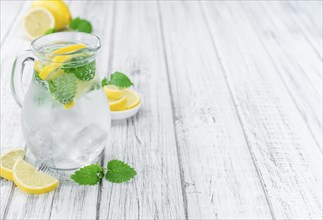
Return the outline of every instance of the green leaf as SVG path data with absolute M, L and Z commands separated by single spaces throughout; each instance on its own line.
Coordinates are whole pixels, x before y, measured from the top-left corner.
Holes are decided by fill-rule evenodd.
M 112 74 L 108 83 L 108 85 L 114 85 L 120 88 L 127 88 L 133 85 L 133 84 L 128 77 L 124 74 L 120 72 L 116 72 Z
M 74 19 L 70 22 L 69 26 L 70 28 L 70 29 L 81 32 L 90 33 L 92 32 L 92 26 L 90 22 L 84 19 L 82 19 L 78 17 Z
M 49 88 L 50 92 L 54 98 L 58 101 L 63 104 L 67 104 L 73 101 L 74 96 L 75 97 L 77 89 L 77 79 L 75 75 L 71 74 L 65 74 L 60 76 L 59 76 L 54 79 L 49 81 Z
M 102 87 L 106 86 L 107 84 L 108 86 L 108 81 L 106 77 L 104 77 L 101 82 Z
M 98 164 L 93 164 L 84 167 L 75 172 L 71 177 L 72 180 L 80 185 L 94 185 L 98 183 L 103 177 L 104 175 L 104 169 Z
M 89 62 L 82 65 L 76 66 L 75 63 L 73 64 L 65 64 L 62 66 L 62 70 L 67 73 L 71 73 L 75 75 L 79 80 L 84 81 L 88 81 L 94 78 L 95 74 L 96 66 L 96 62 L 94 61 L 90 62 Z M 87 58 L 83 56 L 78 56 L 80 57 L 75 57 L 70 60 L 70 62 L 81 62 L 79 61 L 83 60 Z
M 117 160 L 110 160 L 107 166 L 108 170 L 105 177 L 109 182 L 118 183 L 126 182 L 130 180 L 137 174 L 135 170 L 127 164 L 121 161 Z
M 55 28 L 53 28 L 49 29 L 48 31 L 46 31 L 44 35 L 51 34 L 51 33 L 55 33 L 56 32 Z

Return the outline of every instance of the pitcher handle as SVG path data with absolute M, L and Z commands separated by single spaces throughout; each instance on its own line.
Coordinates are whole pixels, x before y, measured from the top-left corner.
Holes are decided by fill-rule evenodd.
M 34 61 L 33 55 L 31 51 L 30 50 L 26 50 L 19 54 L 15 60 L 12 68 L 11 79 L 11 91 L 14 98 L 17 103 L 22 108 L 22 104 L 25 94 L 22 84 L 22 77 L 26 62 L 30 61 Z

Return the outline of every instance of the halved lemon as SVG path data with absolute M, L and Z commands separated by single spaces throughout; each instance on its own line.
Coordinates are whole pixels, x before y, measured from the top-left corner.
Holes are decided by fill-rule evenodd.
M 54 17 L 51 13 L 50 11 L 45 8 L 41 7 L 37 7 L 28 11 L 24 18 L 23 23 L 24 28 L 26 36 L 31 39 L 34 39 L 43 35 L 50 29 L 54 28 L 55 26 L 55 21 Z
M 121 98 L 122 96 L 122 90 L 121 90 L 118 88 L 114 86 L 104 86 L 104 88 L 103 88 L 106 95 L 108 99 L 117 100 Z
M 126 90 L 122 90 L 122 97 L 126 97 L 127 98 L 127 102 L 125 106 L 125 109 L 131 109 L 137 106 L 138 104 L 139 106 L 140 100 L 141 100 L 139 95 L 138 93 L 134 91 L 129 89 L 124 89 Z
M 13 167 L 15 163 L 18 158 L 23 158 L 25 153 L 24 149 L 23 148 L 19 148 L 17 149 L 16 149 L 8 151 L 2 155 L 1 154 L 0 161 L 0 176 L 4 178 L 9 180 L 13 180 Z
M 117 100 L 109 99 L 108 100 L 111 112 L 112 111 L 119 111 L 124 110 L 127 102 L 127 98 L 126 97 L 122 97 L 122 98 Z
M 69 10 L 67 6 L 64 1 L 60 0 L 39 0 L 37 1 L 33 1 L 32 6 L 32 8 L 42 7 L 45 8 L 51 12 L 54 17 L 55 21 L 55 30 L 60 30 L 65 28 L 69 23 L 71 19 L 71 15 Z
M 58 187 L 59 183 L 57 179 L 49 175 L 37 170 L 35 167 L 23 160 L 23 159 L 20 158 L 16 160 L 16 161 L 13 168 L 13 179 L 18 188 L 27 193 L 34 194 L 41 194 L 49 192 L 53 190 Z

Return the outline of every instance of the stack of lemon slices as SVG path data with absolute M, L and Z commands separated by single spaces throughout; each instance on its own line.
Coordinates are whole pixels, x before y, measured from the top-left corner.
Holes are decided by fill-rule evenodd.
M 139 94 L 133 90 L 129 89 L 120 89 L 117 87 L 112 85 L 104 86 L 104 90 L 108 100 L 110 106 L 110 110 L 113 112 L 118 112 L 132 109 L 136 107 L 140 104 L 141 100 Z
M 57 179 L 49 175 L 37 170 L 35 167 L 23 160 L 24 154 L 25 154 L 24 149 L 18 148 L 7 152 L 0 156 L 0 176 L 8 180 L 14 181 L 18 188 L 27 193 L 34 194 L 41 194 L 49 192 L 57 188 L 59 184 Z

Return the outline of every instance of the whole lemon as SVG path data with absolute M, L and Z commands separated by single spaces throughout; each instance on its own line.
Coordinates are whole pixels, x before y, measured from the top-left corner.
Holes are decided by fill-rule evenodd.
M 51 12 L 54 17 L 55 21 L 55 30 L 59 30 L 63 29 L 70 23 L 71 19 L 71 15 L 69 10 L 67 6 L 64 1 L 60 0 L 37 0 L 32 3 L 32 8 L 41 7 L 45 8 Z

